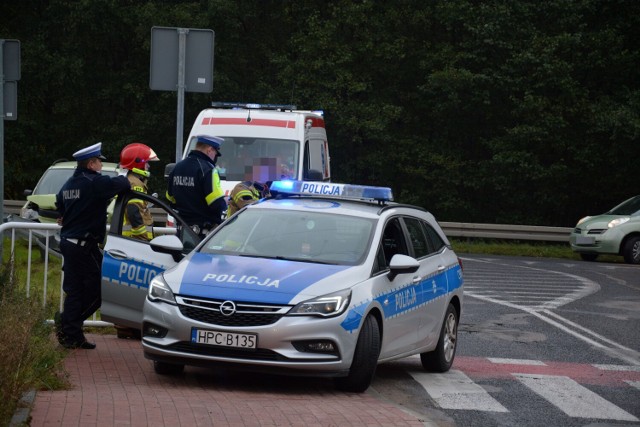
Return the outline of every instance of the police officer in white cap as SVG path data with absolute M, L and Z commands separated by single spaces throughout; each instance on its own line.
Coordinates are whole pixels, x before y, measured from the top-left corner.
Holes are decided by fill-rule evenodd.
M 223 139 L 215 136 L 199 135 L 194 149 L 190 152 L 186 158 L 176 164 L 169 176 L 168 189 L 166 195 L 167 199 L 173 203 L 181 216 L 187 223 L 201 238 L 223 221 L 223 215 L 227 208 L 227 204 L 225 199 L 216 165 L 217 158 L 222 155 L 220 151 Z
M 102 161 L 107 159 L 101 154 L 101 142 L 75 152 L 73 156 L 77 162 L 77 167 L 73 175 L 62 187 L 56 198 L 56 202 L 59 215 L 58 223 L 62 225 L 60 249 L 64 259 L 63 268 L 64 274 L 63 289 L 66 294 L 63 313 L 56 313 L 56 334 L 61 345 L 67 348 L 94 349 L 96 344 L 87 341 L 82 330 L 83 322 L 93 314 L 101 305 L 101 276 L 102 254 L 98 245 L 104 241 L 106 226 L 108 204 L 115 195 L 130 188 L 129 180 L 124 176 L 111 177 L 101 174 Z

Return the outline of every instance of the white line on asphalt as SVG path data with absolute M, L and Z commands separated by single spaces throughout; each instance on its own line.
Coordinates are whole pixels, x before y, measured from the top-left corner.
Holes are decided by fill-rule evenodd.
M 608 401 L 570 378 L 562 376 L 553 376 L 533 374 L 513 374 L 525 385 L 569 416 L 573 417 L 627 421 L 640 421 L 636 417 Z
M 520 365 L 546 366 L 546 364 L 539 360 L 518 359 L 500 358 L 486 358 L 491 362 L 497 364 L 505 364 Z
M 510 412 L 495 399 L 483 388 L 474 382 L 462 372 L 457 370 L 452 370 L 442 374 L 438 374 L 422 372 L 409 372 L 413 377 L 427 392 L 437 404 L 443 409 L 474 410 L 496 412 Z
M 640 381 L 637 381 L 625 380 L 625 382 L 634 387 L 640 390 Z
M 600 338 L 605 342 L 610 344 L 617 348 L 613 348 L 605 345 L 577 332 L 537 311 L 537 310 L 500 300 L 475 294 L 471 292 L 465 292 L 465 296 L 467 296 L 520 310 L 526 312 L 571 335 L 595 347 L 603 350 L 608 354 L 633 365 L 640 365 L 640 354 L 634 350 L 623 346 L 581 326 L 573 324 L 584 331 L 588 331 L 590 335 L 596 338 Z M 545 309 L 544 313 L 551 313 Z M 553 315 L 558 318 L 561 316 Z M 572 323 L 566 319 L 563 320 Z
M 622 365 L 600 364 L 591 364 L 596 368 L 601 370 L 614 371 L 623 371 L 640 372 L 640 366 L 630 366 Z

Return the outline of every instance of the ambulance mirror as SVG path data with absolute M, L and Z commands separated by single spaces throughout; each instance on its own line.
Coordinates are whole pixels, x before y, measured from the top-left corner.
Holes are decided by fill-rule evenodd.
M 304 180 L 309 181 L 322 181 L 323 177 L 322 172 L 314 169 L 309 169 L 311 170 L 308 170 L 305 177 L 304 176 Z
M 165 166 L 164 174 L 164 178 L 167 179 L 175 167 L 176 163 L 170 163 Z

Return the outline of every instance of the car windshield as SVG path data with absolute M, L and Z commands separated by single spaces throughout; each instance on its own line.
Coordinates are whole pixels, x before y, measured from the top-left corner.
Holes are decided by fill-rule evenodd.
M 300 149 L 298 141 L 277 139 L 236 137 L 223 136 L 224 141 L 221 148 L 222 156 L 218 158 L 217 165 L 221 178 L 231 181 L 240 181 L 247 180 L 263 182 L 278 180 L 285 178 L 292 179 L 297 178 L 298 166 L 296 161 Z M 189 150 L 195 149 L 196 137 L 190 141 Z
M 636 215 L 636 214 L 640 215 L 640 196 L 636 196 L 626 201 L 610 210 L 607 214 L 614 215 Z
M 73 174 L 76 168 L 50 168 L 44 173 L 33 192 L 34 195 L 51 194 L 57 194 L 64 184 Z M 114 170 L 107 170 L 103 169 L 101 173 L 108 176 L 113 177 L 117 176 L 117 172 Z
M 372 232 L 376 221 L 352 216 L 336 215 L 305 211 L 260 209 L 256 208 L 246 210 L 225 223 L 205 243 L 199 251 L 206 253 L 225 254 L 234 254 L 242 256 L 283 259 L 310 262 L 352 265 L 361 264 L 368 253 Z

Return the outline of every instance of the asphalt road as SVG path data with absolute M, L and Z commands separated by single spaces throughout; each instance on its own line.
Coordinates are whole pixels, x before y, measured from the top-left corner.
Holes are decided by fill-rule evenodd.
M 445 374 L 424 373 L 417 357 L 380 365 L 372 388 L 379 395 L 416 414 L 422 414 L 444 426 L 535 426 L 640 425 L 640 266 L 604 263 L 516 257 L 465 255 L 463 259 L 465 278 L 465 301 L 459 332 L 459 346 L 453 369 Z

